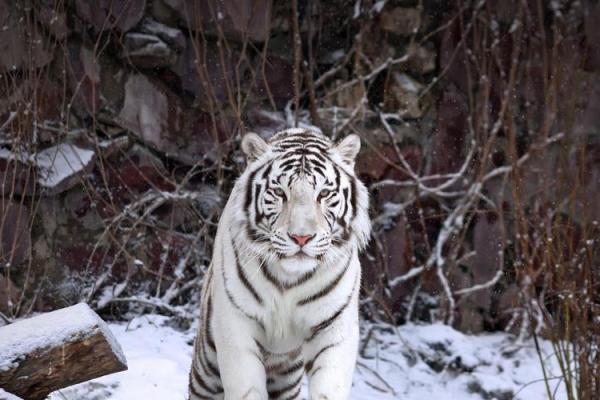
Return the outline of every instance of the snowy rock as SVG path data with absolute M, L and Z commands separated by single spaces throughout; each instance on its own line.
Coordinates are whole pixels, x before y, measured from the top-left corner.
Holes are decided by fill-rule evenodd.
M 141 68 L 167 67 L 176 64 L 177 56 L 173 50 L 162 40 L 157 36 L 143 33 L 131 32 L 124 35 L 124 46 L 121 55 L 122 58 Z
M 416 8 L 411 8 L 397 7 L 392 9 L 383 11 L 380 16 L 381 26 L 383 30 L 401 36 L 408 36 L 416 33 L 421 26 L 421 12 Z
M 17 357 L 47 346 L 58 345 L 72 338 L 83 331 L 98 327 L 109 330 L 103 320 L 84 303 L 40 315 L 36 317 L 22 320 L 3 327 L 0 332 L 0 369 L 14 363 Z M 126 360 L 119 344 L 113 337 L 107 338 L 114 353 L 121 362 L 125 364 Z
M 74 186 L 81 181 L 83 174 L 89 172 L 95 161 L 95 154 L 93 151 L 82 149 L 74 145 L 66 143 L 63 143 L 41 151 L 32 156 L 32 160 L 35 164 L 38 170 L 38 183 L 46 194 L 54 194 L 62 192 Z
M 99 147 L 101 151 L 102 156 L 106 158 L 110 158 L 117 155 L 122 154 L 128 149 L 131 144 L 132 140 L 130 136 L 125 135 L 121 136 L 117 136 L 113 138 L 103 140 L 99 142 Z
M 127 370 L 127 361 L 119 344 L 104 321 L 84 303 L 73 306 L 15 322 L 0 328 L 0 386 L 25 398 L 38 399 L 44 398 L 52 391 L 111 373 Z
M 149 18 L 143 20 L 138 29 L 143 33 L 155 35 L 169 45 L 174 47 L 178 51 L 183 50 L 186 46 L 186 38 L 183 32 L 179 29 L 173 28 Z

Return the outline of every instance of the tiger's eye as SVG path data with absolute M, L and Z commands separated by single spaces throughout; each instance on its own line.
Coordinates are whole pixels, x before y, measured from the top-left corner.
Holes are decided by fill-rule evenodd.
M 327 189 L 322 189 L 319 193 L 319 198 L 323 198 L 329 195 L 331 191 Z
M 283 189 L 279 188 L 275 188 L 274 191 L 275 194 L 280 197 L 285 197 L 285 193 Z

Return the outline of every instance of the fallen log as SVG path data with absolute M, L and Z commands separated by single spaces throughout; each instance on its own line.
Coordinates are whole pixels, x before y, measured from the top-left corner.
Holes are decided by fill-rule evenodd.
M 0 388 L 27 400 L 43 399 L 50 393 L 59 389 L 105 375 L 127 369 L 126 360 L 118 343 L 103 320 L 83 302 L 76 305 L 16 322 L 0 328 Z

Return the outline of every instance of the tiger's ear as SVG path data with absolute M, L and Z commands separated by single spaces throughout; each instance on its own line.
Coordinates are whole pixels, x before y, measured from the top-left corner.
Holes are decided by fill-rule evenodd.
M 243 135 L 241 146 L 242 150 L 246 155 L 249 161 L 252 161 L 258 158 L 268 150 L 268 145 L 260 136 L 255 133 L 250 132 Z
M 355 134 L 350 134 L 342 140 L 335 145 L 335 149 L 339 152 L 344 162 L 345 162 L 351 166 L 354 166 L 355 160 L 360 150 L 361 144 L 360 137 Z

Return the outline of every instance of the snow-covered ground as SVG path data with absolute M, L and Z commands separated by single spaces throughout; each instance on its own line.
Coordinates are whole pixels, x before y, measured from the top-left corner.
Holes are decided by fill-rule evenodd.
M 387 399 L 420 400 L 424 399 L 449 400 L 506 400 L 510 399 L 545 400 L 547 396 L 539 359 L 532 342 L 517 343 L 507 334 L 466 335 L 442 324 L 424 325 L 411 324 L 396 328 L 384 326 L 364 326 L 362 335 L 370 340 L 362 348 L 355 375 L 352 400 Z M 72 387 L 53 394 L 51 400 L 78 400 L 185 399 L 194 331 L 180 332 L 166 325 L 167 318 L 154 314 L 133 319 L 129 324 L 110 324 L 111 329 L 121 344 L 128 360 L 129 370 Z M 541 347 L 552 373 L 557 371 L 550 343 L 540 342 Z M 558 387 L 556 399 L 564 398 L 562 388 Z M 552 390 L 561 380 L 556 379 L 551 381 Z

